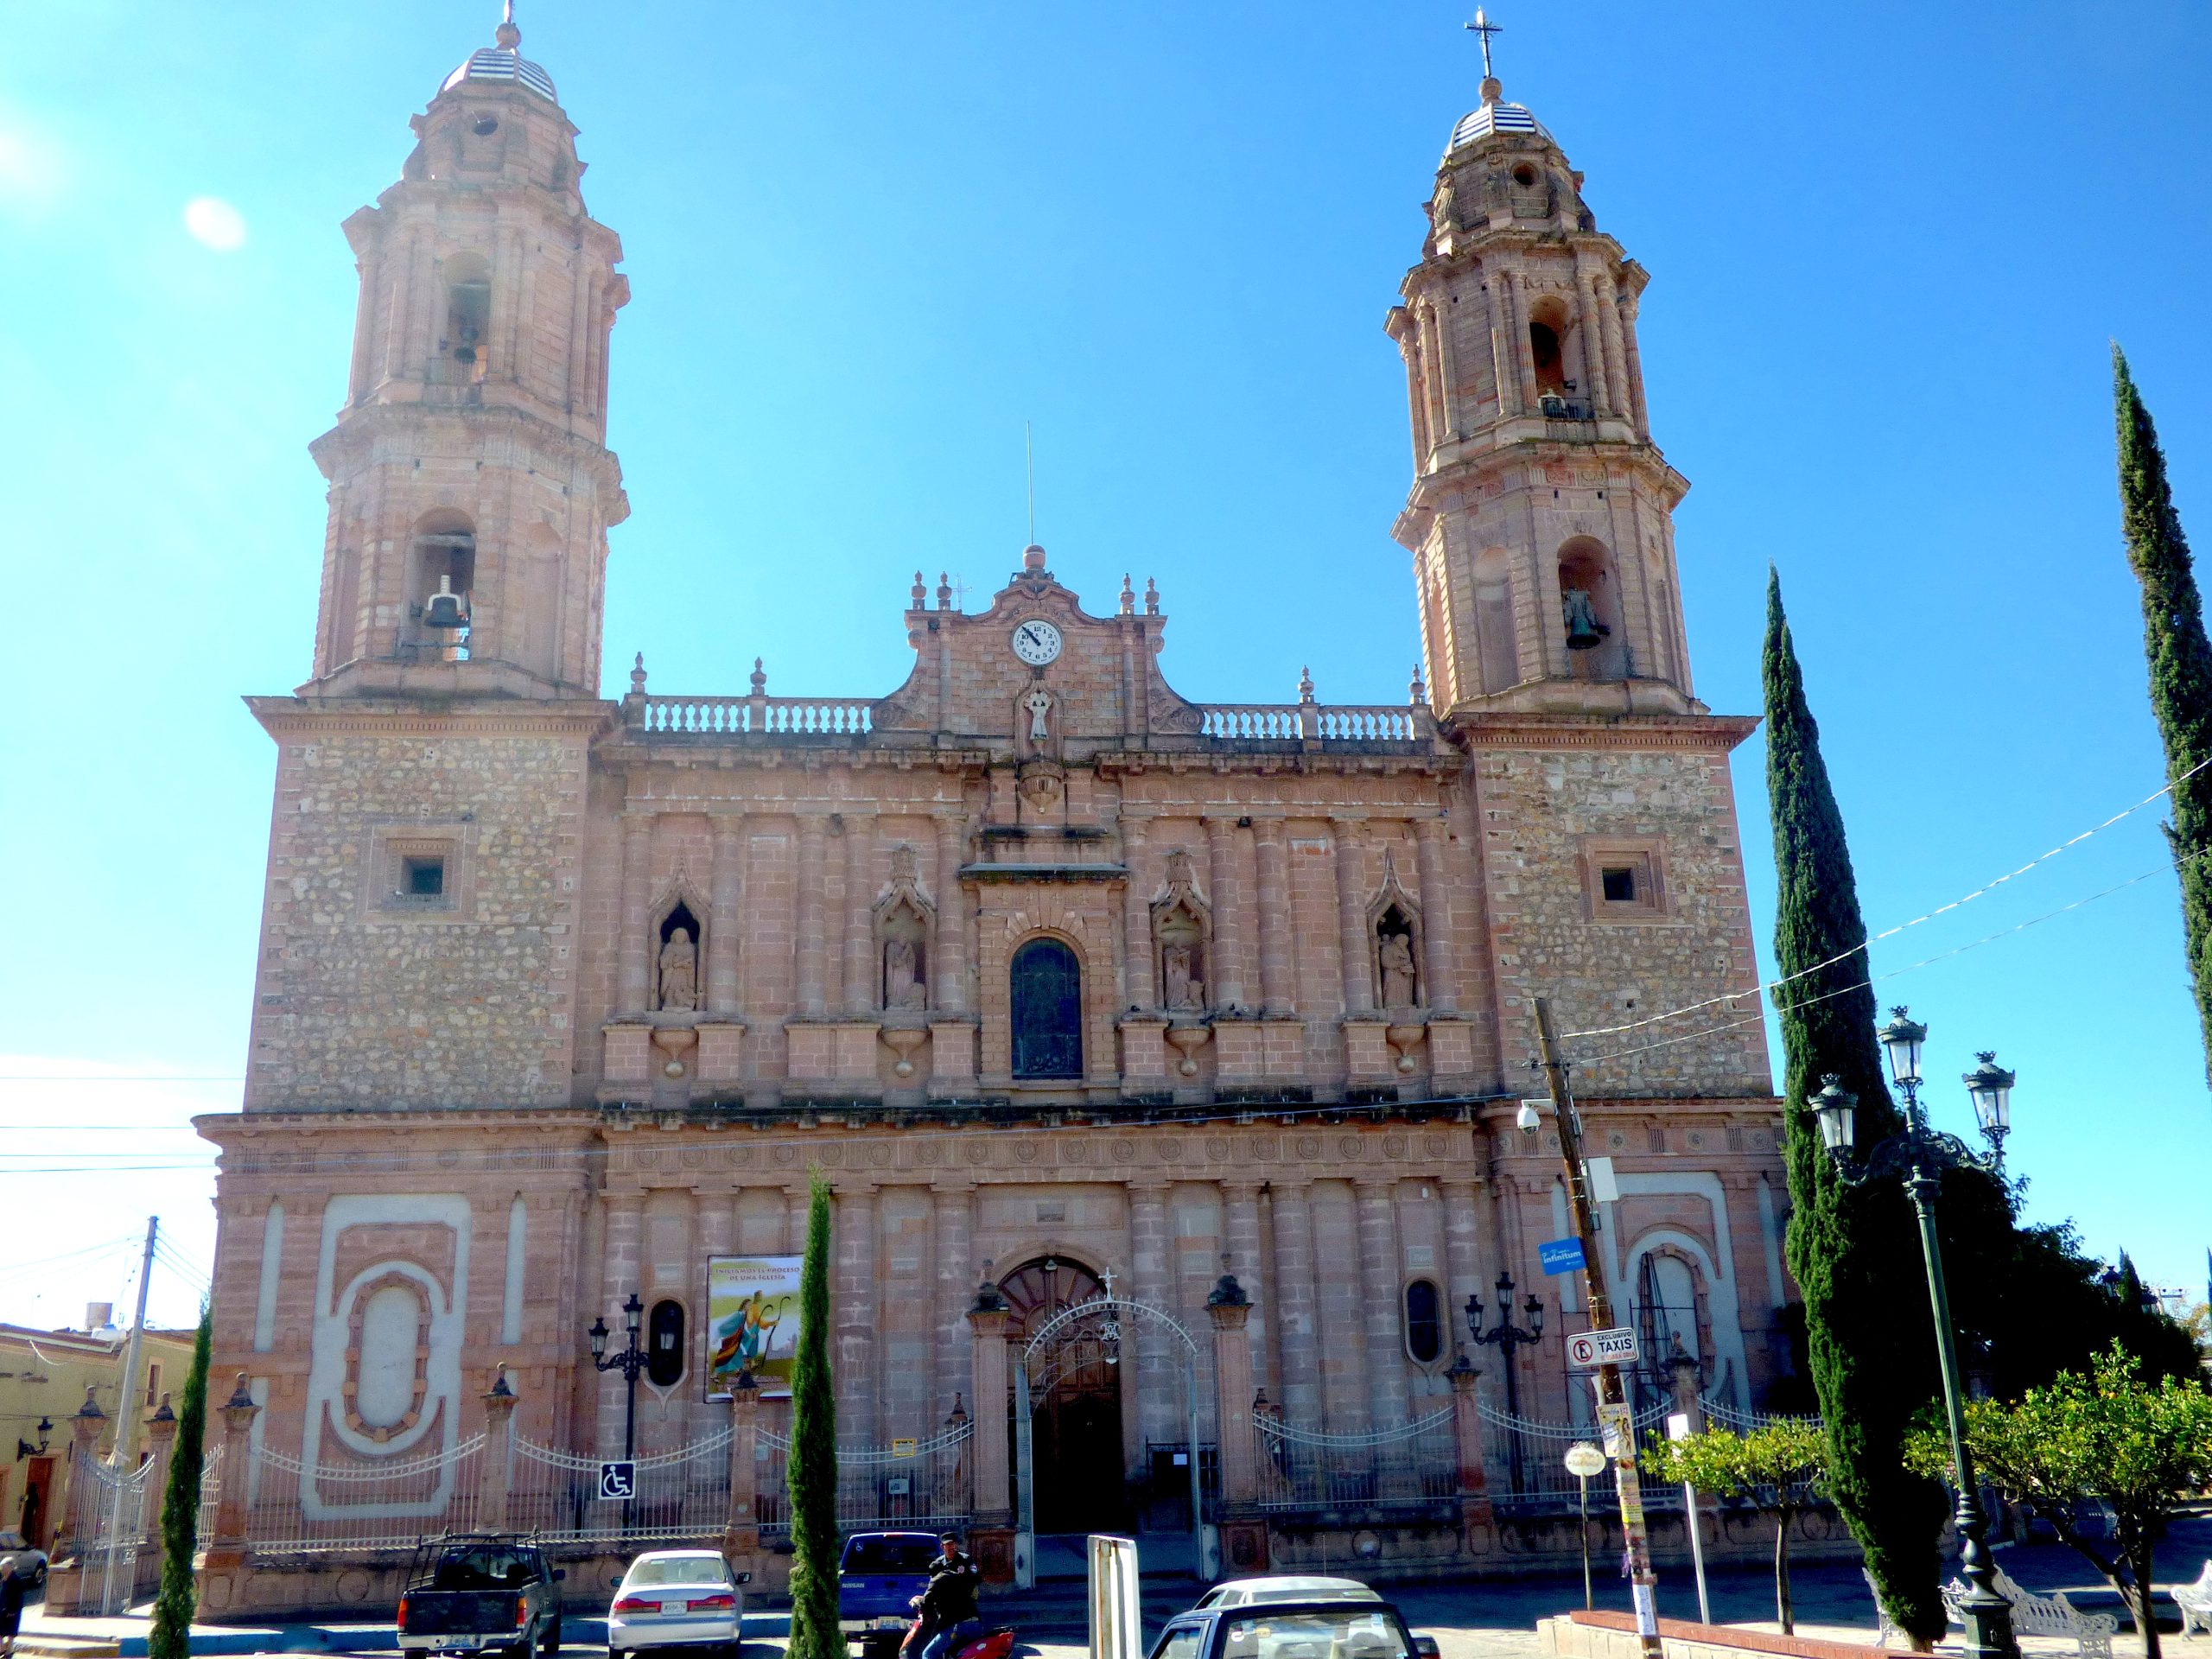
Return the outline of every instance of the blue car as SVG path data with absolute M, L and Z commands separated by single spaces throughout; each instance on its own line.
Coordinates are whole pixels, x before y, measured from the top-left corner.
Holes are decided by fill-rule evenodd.
M 894 1652 L 916 1616 L 910 1604 L 928 1587 L 930 1563 L 940 1554 L 940 1541 L 932 1534 L 906 1530 L 858 1533 L 847 1538 L 839 1567 L 839 1619 L 841 1630 L 854 1641 L 863 1656 Z

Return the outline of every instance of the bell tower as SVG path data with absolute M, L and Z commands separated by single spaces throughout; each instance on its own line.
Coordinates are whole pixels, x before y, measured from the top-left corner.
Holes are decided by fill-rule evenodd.
M 418 140 L 398 182 L 344 224 L 359 265 L 359 295 L 346 403 L 334 426 L 310 447 L 330 486 L 322 584 L 310 696 L 482 695 L 544 698 L 597 696 L 607 529 L 628 514 L 617 459 L 604 445 L 608 344 L 615 312 L 629 297 L 618 237 L 585 211 L 572 126 L 543 68 L 522 56 L 511 0 L 492 46 L 472 53 L 410 124 Z
M 1651 442 L 1637 339 L 1637 303 L 1649 276 L 1597 223 L 1582 194 L 1583 178 L 1528 108 L 1505 101 L 1490 64 L 1490 25 L 1477 14 L 1485 60 L 1480 105 L 1453 129 L 1437 175 L 1423 250 L 1385 324 L 1403 354 L 1410 392 L 1414 480 L 1393 534 L 1413 554 L 1430 697 L 1446 724 L 1481 712 L 1696 714 L 1681 622 L 1670 512 L 1689 487 Z

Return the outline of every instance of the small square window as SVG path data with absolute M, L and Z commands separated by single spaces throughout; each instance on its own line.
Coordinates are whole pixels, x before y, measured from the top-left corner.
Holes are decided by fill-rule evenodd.
M 1593 838 L 1584 841 L 1580 861 L 1586 917 L 1604 923 L 1639 923 L 1665 919 L 1669 912 L 1668 886 L 1662 849 L 1656 840 Z
M 1600 874 L 1602 897 L 1608 903 L 1629 904 L 1636 902 L 1638 895 L 1635 868 L 1624 865 L 1602 868 Z
M 408 897 L 419 899 L 442 897 L 445 891 L 446 860 L 441 855 L 407 855 L 402 859 L 401 892 Z

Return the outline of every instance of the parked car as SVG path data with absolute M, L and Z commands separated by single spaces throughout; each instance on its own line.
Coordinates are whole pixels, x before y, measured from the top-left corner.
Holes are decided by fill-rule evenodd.
M 894 1653 L 916 1617 L 910 1604 L 928 1587 L 930 1563 L 940 1554 L 940 1541 L 932 1534 L 912 1530 L 855 1533 L 847 1539 L 839 1567 L 839 1619 L 841 1630 L 854 1639 L 864 1656 L 871 1652 Z
M 1396 1606 L 1381 1600 L 1309 1599 L 1293 1601 L 1197 1608 L 1171 1618 L 1151 1649 L 1149 1659 L 1438 1659 L 1434 1639 L 1409 1633 Z
M 1194 1611 L 1217 1607 L 1236 1606 L 1300 1599 L 1381 1601 L 1379 1593 L 1358 1580 L 1332 1577 L 1285 1575 L 1256 1577 L 1225 1581 L 1211 1587 L 1195 1605 Z
M 396 1613 L 399 1648 L 403 1653 L 432 1655 L 502 1653 L 525 1659 L 538 1649 L 550 1658 L 561 1646 L 561 1570 L 551 1567 L 535 1541 L 515 1534 L 474 1533 L 449 1535 L 416 1547 Z
M 644 1553 L 632 1560 L 617 1588 L 608 1616 L 609 1655 L 632 1654 L 645 1649 L 680 1648 L 713 1652 L 737 1659 L 742 1629 L 742 1586 L 750 1581 L 750 1573 L 733 1573 L 725 1557 L 712 1549 L 671 1549 Z
M 35 1589 L 44 1586 L 49 1564 L 47 1554 L 30 1545 L 21 1532 L 10 1529 L 0 1530 L 0 1560 L 14 1560 L 18 1576 L 24 1578 L 28 1588 Z

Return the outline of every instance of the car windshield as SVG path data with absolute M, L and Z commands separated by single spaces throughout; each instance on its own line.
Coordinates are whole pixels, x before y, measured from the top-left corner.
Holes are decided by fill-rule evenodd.
M 1245 1600 L 1255 1602 L 1310 1599 L 1381 1600 L 1379 1593 L 1364 1586 L 1349 1583 L 1341 1585 L 1320 1584 L 1255 1585 L 1245 1589 Z
M 1226 1621 L 1222 1659 L 1412 1659 L 1401 1626 L 1391 1612 L 1347 1608 L 1340 1611 L 1305 1608 L 1280 1614 L 1258 1613 Z
M 702 1554 L 644 1558 L 633 1562 L 626 1578 L 626 1586 L 634 1587 L 728 1582 L 727 1566 L 721 1556 Z
M 474 1548 L 445 1553 L 435 1564 L 430 1588 L 436 1591 L 464 1592 L 502 1589 L 525 1586 L 536 1576 L 528 1560 L 519 1553 L 512 1549 Z
M 860 1537 L 849 1540 L 841 1569 L 847 1574 L 912 1575 L 927 1573 L 931 1560 L 940 1554 L 941 1547 L 937 1541 L 919 1536 L 896 1536 L 889 1537 Z

